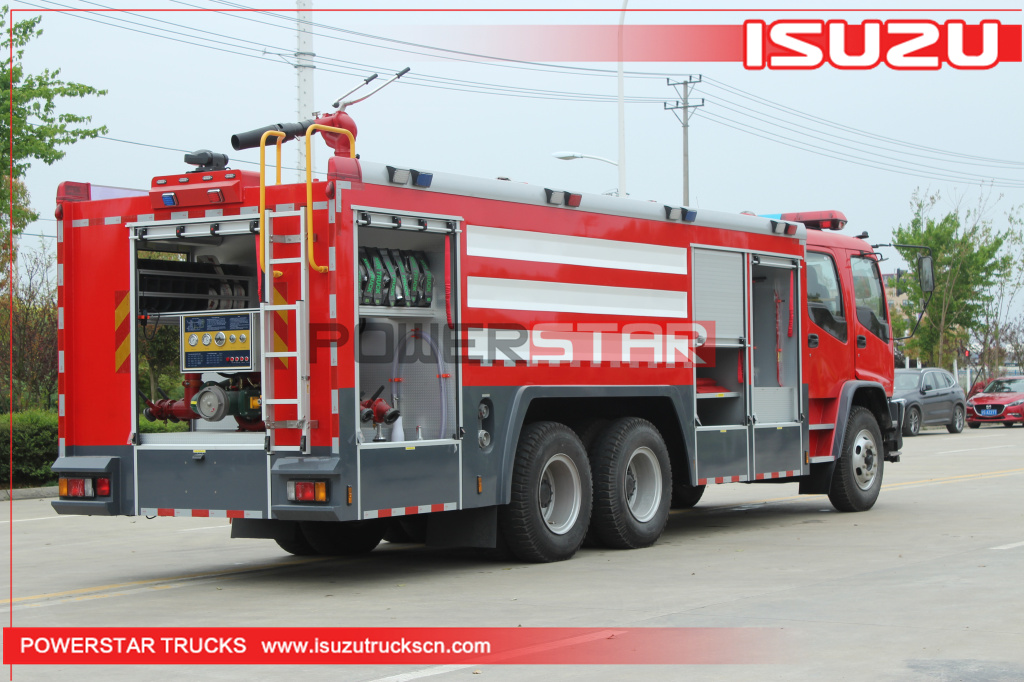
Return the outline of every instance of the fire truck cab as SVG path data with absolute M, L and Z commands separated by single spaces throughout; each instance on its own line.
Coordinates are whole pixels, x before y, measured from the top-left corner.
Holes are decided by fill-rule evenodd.
M 497 548 L 529 562 L 571 558 L 587 535 L 610 548 L 653 545 L 665 527 L 670 508 L 696 505 L 707 484 L 799 482 L 801 493 L 826 494 L 840 511 L 866 511 L 877 499 L 885 461 L 899 461 L 901 404 L 892 400 L 892 333 L 876 257 L 865 241 L 838 233 L 847 220 L 840 212 L 741 215 L 374 163 L 355 157 L 355 124 L 341 111 L 300 127 L 307 141 L 318 131 L 334 150 L 325 180 L 275 184 L 264 160 L 259 172 L 231 170 L 225 157 L 207 152 L 188 155 L 193 170 L 154 177 L 148 191 L 106 199 L 84 183 L 64 183 L 58 194 L 60 301 L 60 498 L 52 504 L 62 514 L 226 517 L 235 537 L 270 537 L 292 554 L 353 554 L 372 550 L 383 538 L 424 540 L 430 545 Z M 177 350 L 183 397 L 149 396 L 149 350 L 159 336 Z M 260 146 L 262 158 L 295 132 L 272 126 L 235 137 L 236 147 Z M 148 420 L 184 423 L 184 431 L 147 434 L 139 425 Z

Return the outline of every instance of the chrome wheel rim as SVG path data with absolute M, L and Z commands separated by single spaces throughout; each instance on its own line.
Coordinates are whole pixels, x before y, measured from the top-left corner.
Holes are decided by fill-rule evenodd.
M 918 433 L 920 426 L 920 415 L 917 409 L 912 409 L 909 415 L 910 424 L 909 422 L 910 431 L 915 434 Z
M 662 476 L 657 457 L 652 450 L 646 447 L 639 447 L 631 454 L 626 466 L 624 485 L 625 498 L 630 512 L 638 522 L 643 523 L 651 520 L 656 514 L 660 505 L 662 488 Z
M 863 428 L 855 437 L 851 454 L 851 464 L 853 468 L 855 481 L 860 489 L 866 491 L 871 488 L 877 475 L 880 459 L 876 443 L 873 436 L 869 430 Z
M 565 454 L 559 453 L 550 458 L 545 465 L 538 486 L 538 500 L 540 513 L 548 529 L 556 535 L 563 535 L 573 527 L 579 515 L 582 501 L 582 489 L 578 469 L 570 457 Z
M 964 412 L 961 408 L 957 407 L 955 411 L 955 427 L 958 431 L 963 429 L 965 416 Z

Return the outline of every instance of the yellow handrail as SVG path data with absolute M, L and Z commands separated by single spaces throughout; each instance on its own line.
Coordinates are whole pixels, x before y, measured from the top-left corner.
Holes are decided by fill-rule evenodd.
M 308 260 L 311 268 L 322 274 L 330 269 L 326 266 L 317 266 L 314 256 L 313 237 L 312 180 L 312 169 L 309 161 L 312 152 L 311 143 L 312 133 L 316 130 L 345 135 L 349 139 L 350 149 L 350 159 L 355 156 L 354 147 L 355 143 L 353 134 L 345 129 L 318 124 L 313 124 L 306 131 L 305 139 L 306 149 L 307 226 L 307 242 Z
M 284 132 L 270 130 L 263 133 L 260 142 L 260 182 L 259 223 L 260 233 L 258 255 L 258 264 L 261 272 L 264 268 L 264 228 L 266 201 L 265 168 L 265 144 L 269 137 L 276 137 L 276 184 L 280 185 L 281 181 L 282 143 L 286 135 Z M 277 278 L 282 276 L 282 272 L 275 270 L 272 275 Z

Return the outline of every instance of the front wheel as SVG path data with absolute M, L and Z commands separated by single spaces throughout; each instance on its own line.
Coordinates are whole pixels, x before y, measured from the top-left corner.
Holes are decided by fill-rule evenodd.
M 954 408 L 953 421 L 946 427 L 949 433 L 956 434 L 960 433 L 963 431 L 965 419 L 964 407 L 958 405 Z
M 921 413 L 919 408 L 915 406 L 911 406 L 907 411 L 904 419 L 903 436 L 913 437 L 919 434 L 921 426 Z
M 554 422 L 537 422 L 524 427 L 520 437 L 513 469 L 510 503 L 499 509 L 499 525 L 508 547 L 519 560 L 535 562 L 552 562 L 571 558 L 582 544 L 590 522 L 592 502 L 592 485 L 590 465 L 579 437 L 567 426 Z
M 875 417 L 868 409 L 855 405 L 851 410 L 847 424 L 840 457 L 835 466 L 828 495 L 833 506 L 840 511 L 865 511 L 871 508 L 877 499 L 882 482 L 884 459 L 881 434 Z
M 670 462 L 664 441 L 654 425 L 640 418 L 624 418 L 612 423 L 599 439 L 592 457 L 594 476 L 594 501 L 593 528 L 600 541 L 608 547 L 627 549 L 646 547 L 655 543 L 662 533 L 667 523 L 672 493 L 671 485 L 672 479 Z

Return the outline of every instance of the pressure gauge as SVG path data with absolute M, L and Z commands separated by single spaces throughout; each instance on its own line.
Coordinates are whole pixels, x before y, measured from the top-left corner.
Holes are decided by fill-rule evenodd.
M 235 343 L 236 341 L 236 336 L 235 334 L 231 334 L 229 338 L 229 340 L 231 343 Z
M 240 335 L 239 339 L 241 343 L 245 343 L 247 339 L 246 333 L 245 335 L 244 333 Z
M 190 346 L 195 346 L 199 343 L 199 338 L 197 334 L 191 334 L 188 338 L 188 342 Z
M 211 334 L 207 333 L 205 333 L 202 338 L 202 342 L 204 346 L 207 346 L 211 344 L 212 338 Z
M 226 335 L 222 332 L 218 332 L 214 339 L 217 346 L 223 346 L 226 341 Z

